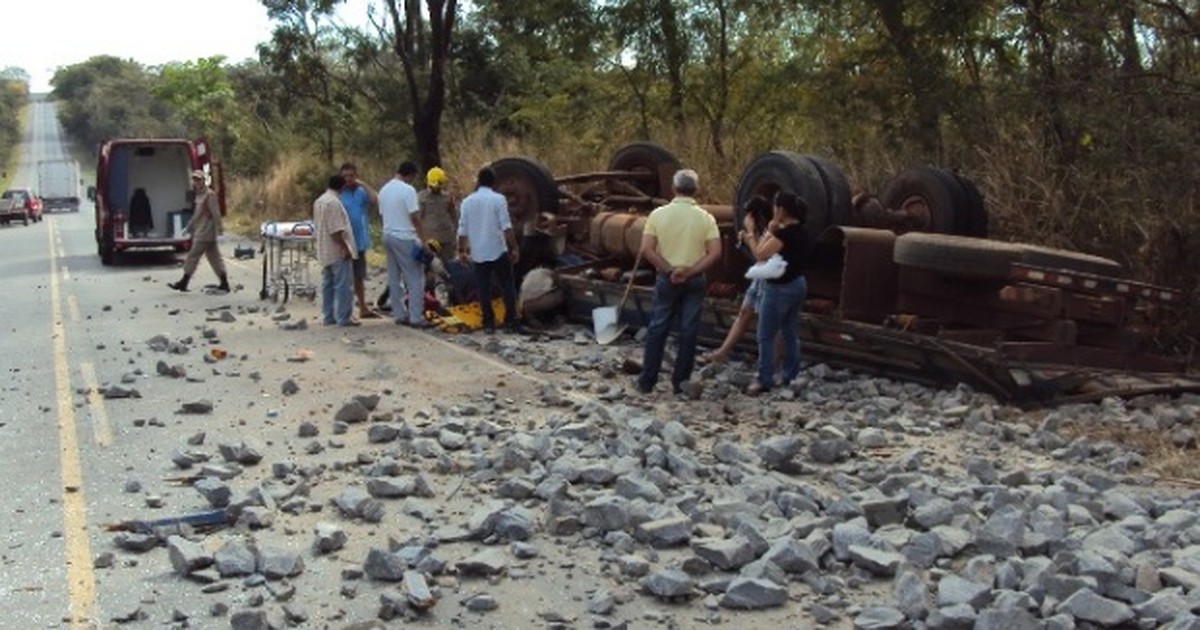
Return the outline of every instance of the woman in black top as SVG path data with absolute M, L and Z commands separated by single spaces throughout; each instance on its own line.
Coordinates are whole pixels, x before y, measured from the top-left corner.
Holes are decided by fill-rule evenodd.
M 782 381 L 785 385 L 795 379 L 799 372 L 799 341 L 798 336 L 799 316 L 807 296 L 807 286 L 802 266 L 807 254 L 807 236 L 804 226 L 808 208 L 799 197 L 792 193 L 780 192 L 775 197 L 772 219 L 761 239 L 751 234 L 746 239 L 757 261 L 764 261 L 778 253 L 787 263 L 783 276 L 764 281 L 757 329 L 758 351 L 757 381 L 746 392 L 753 395 L 770 389 L 775 383 L 775 339 L 777 335 L 781 338 L 782 355 Z

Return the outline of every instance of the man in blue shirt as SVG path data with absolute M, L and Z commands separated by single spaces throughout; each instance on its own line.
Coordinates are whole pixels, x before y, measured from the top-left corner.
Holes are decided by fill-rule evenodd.
M 368 206 L 378 204 L 378 197 L 376 191 L 358 180 L 356 166 L 350 162 L 344 162 L 339 172 L 345 181 L 345 185 L 340 194 L 340 198 L 349 218 L 351 229 L 358 251 L 353 264 L 353 278 L 354 290 L 360 311 L 360 317 L 366 319 L 379 318 L 379 314 L 369 307 L 365 297 L 366 259 L 365 253 L 371 245 L 368 223 Z

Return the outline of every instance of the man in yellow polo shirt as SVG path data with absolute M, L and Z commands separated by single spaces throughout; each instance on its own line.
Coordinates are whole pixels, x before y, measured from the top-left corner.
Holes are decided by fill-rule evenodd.
M 689 379 L 693 370 L 703 302 L 706 292 L 705 271 L 720 259 L 721 251 L 718 229 L 714 217 L 698 205 L 694 198 L 698 188 L 698 175 L 692 169 L 676 171 L 673 178 L 674 200 L 656 209 L 648 216 L 643 233 L 641 252 L 643 259 L 657 270 L 652 313 L 645 340 L 642 371 L 637 380 L 637 389 L 645 394 L 651 392 L 657 383 L 672 319 L 679 318 L 678 350 L 671 380 L 674 393 L 679 394 L 683 383 Z

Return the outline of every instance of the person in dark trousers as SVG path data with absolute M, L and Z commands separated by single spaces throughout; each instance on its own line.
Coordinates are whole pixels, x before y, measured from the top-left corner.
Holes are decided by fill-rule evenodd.
M 754 395 L 770 390 L 775 384 L 775 343 L 778 335 L 782 349 L 782 384 L 787 385 L 797 377 L 800 365 L 798 328 L 800 315 L 807 295 L 807 284 L 802 268 L 808 252 L 805 224 L 808 209 L 803 200 L 793 193 L 782 191 L 775 196 L 773 216 L 763 232 L 749 226 L 742 237 L 760 263 L 778 254 L 788 263 L 783 275 L 778 278 L 764 280 L 757 333 L 759 352 L 757 381 L 748 387 L 747 394 Z
M 519 248 L 513 230 L 505 196 L 493 190 L 497 175 L 491 168 L 485 167 L 477 174 L 477 189 L 461 201 L 457 234 L 457 254 L 461 262 L 470 261 L 473 268 L 482 314 L 483 327 L 489 334 L 495 332 L 496 322 L 491 302 L 493 279 L 499 283 L 504 301 L 504 327 L 511 332 L 517 332 L 516 303 L 516 292 L 513 275 L 513 266 L 519 261 Z
M 640 256 L 657 271 L 653 297 L 651 318 L 645 339 L 642 370 L 635 384 L 641 393 L 651 393 L 657 382 L 672 321 L 679 318 L 678 350 L 671 379 L 674 394 L 680 394 L 682 384 L 690 379 L 694 364 L 704 298 L 707 288 L 705 271 L 721 258 L 721 246 L 717 224 L 713 216 L 697 204 L 694 197 L 698 190 L 699 178 L 694 170 L 686 169 L 675 172 L 673 177 L 674 199 L 668 204 L 655 209 L 647 219 L 643 233 Z
M 192 217 L 184 231 L 192 235 L 192 246 L 185 259 L 183 275 L 179 282 L 167 283 L 169 287 L 178 291 L 188 291 L 189 283 L 197 267 L 201 256 L 205 256 L 219 280 L 219 284 L 215 288 L 222 292 L 230 291 L 226 270 L 220 252 L 217 240 L 218 235 L 222 232 L 220 206 L 216 193 L 206 185 L 204 171 L 195 169 L 190 176 L 194 192 Z
M 340 194 L 340 199 L 349 218 L 358 251 L 353 262 L 353 288 L 358 302 L 360 318 L 371 319 L 381 317 L 369 305 L 366 299 L 365 282 L 367 273 L 366 252 L 372 247 L 369 229 L 368 208 L 372 205 L 378 205 L 378 196 L 376 191 L 358 179 L 357 167 L 352 162 L 346 162 L 341 166 L 340 173 L 346 183 Z

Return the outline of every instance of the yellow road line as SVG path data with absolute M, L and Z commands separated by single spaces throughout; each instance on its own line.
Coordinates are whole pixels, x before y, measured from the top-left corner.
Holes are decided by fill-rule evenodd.
M 99 384 L 93 364 L 89 362 L 83 362 L 79 365 L 85 388 L 88 390 L 87 400 L 93 421 L 93 431 L 97 444 L 103 447 L 109 446 L 112 442 L 112 434 L 109 421 L 102 397 L 99 391 Z
M 66 570 L 68 583 L 70 628 L 80 630 L 95 627 L 96 609 L 96 589 L 89 542 L 87 533 L 86 504 L 83 485 L 83 476 L 72 397 L 64 318 L 63 319 L 57 256 L 50 255 L 50 277 L 52 312 L 51 316 L 62 485 L 62 498 Z M 55 224 L 51 222 L 49 232 L 53 251 Z

